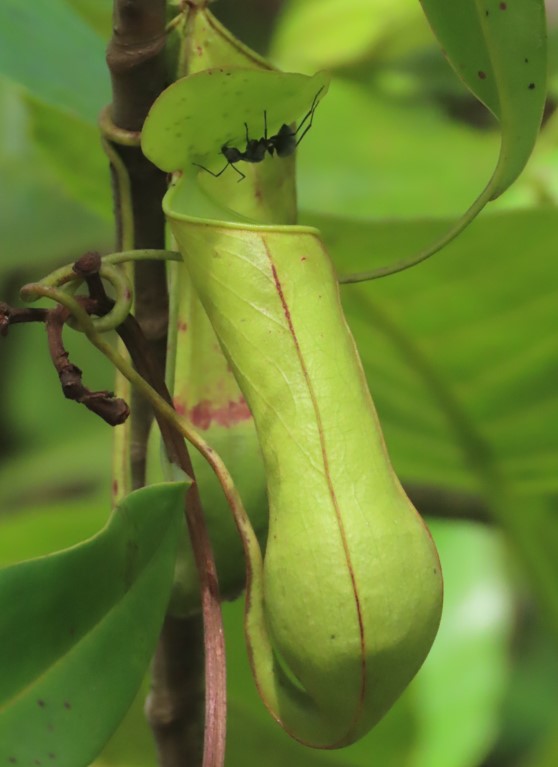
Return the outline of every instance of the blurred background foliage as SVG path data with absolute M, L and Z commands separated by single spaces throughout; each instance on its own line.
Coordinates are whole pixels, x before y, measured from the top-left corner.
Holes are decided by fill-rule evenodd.
M 556 330 L 558 152 L 556 2 L 548 2 L 551 48 L 549 101 L 541 140 L 521 180 L 455 243 L 421 267 L 374 283 L 344 288 L 341 295 L 363 359 L 396 470 L 420 502 L 439 546 L 446 582 L 446 605 L 440 634 L 429 659 L 408 692 L 368 738 L 338 753 L 311 752 L 290 741 L 268 717 L 253 688 L 242 643 L 241 603 L 225 606 L 231 705 L 228 766 L 255 765 L 421 767 L 554 767 L 558 762 L 558 428 L 558 337 Z M 497 156 L 498 133 L 489 115 L 463 88 L 445 62 L 415 1 L 395 0 L 220 0 L 211 9 L 233 32 L 285 70 L 311 72 L 325 67 L 334 73 L 333 84 L 299 153 L 299 198 L 301 219 L 321 227 L 340 272 L 369 269 L 417 251 L 463 212 L 487 180 Z M 4 0 L 0 7 L 0 296 L 17 304 L 17 287 L 90 249 L 110 251 L 113 237 L 109 178 L 96 127 L 97 113 L 111 97 L 104 53 L 110 30 L 111 0 Z M 63 400 L 49 359 L 42 327 L 14 327 L 0 345 L 0 563 L 5 564 L 67 546 L 95 532 L 109 515 L 110 431 L 84 409 Z M 139 698 L 96 766 L 154 766 L 155 756 Z M 112 370 L 75 334 L 67 331 L 68 346 L 91 388 L 111 388 Z M 506 502 L 492 505 L 491 475 L 505 487 Z

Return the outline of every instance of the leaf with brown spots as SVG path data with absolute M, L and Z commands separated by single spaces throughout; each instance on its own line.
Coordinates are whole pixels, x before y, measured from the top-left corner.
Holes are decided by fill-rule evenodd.
M 502 137 L 501 150 L 498 165 L 490 183 L 492 199 L 500 195 L 520 174 L 530 155 L 538 134 L 545 100 L 546 86 L 546 30 L 544 4 L 543 0 L 516 0 L 512 3 L 505 3 L 498 0 L 482 0 L 449 3 L 445 0 L 423 0 L 422 7 L 453 68 L 478 99 L 484 103 L 500 122 Z
M 178 534 L 184 505 L 185 483 L 154 485 L 131 494 L 117 508 L 106 527 L 93 538 L 64 551 L 0 570 L 0 659 L 0 764 L 44 764 L 50 761 L 58 767 L 86 767 L 95 758 L 131 704 L 152 655 L 169 597 L 173 574 Z

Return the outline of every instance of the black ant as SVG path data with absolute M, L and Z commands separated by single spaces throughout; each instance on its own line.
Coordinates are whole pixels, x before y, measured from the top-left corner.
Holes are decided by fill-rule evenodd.
M 263 162 L 267 152 L 271 157 L 275 154 L 280 157 L 285 157 L 293 154 L 295 150 L 311 127 L 319 96 L 323 89 L 323 86 L 315 96 L 310 109 L 293 132 L 288 124 L 283 124 L 276 135 L 268 137 L 267 132 L 267 113 L 264 109 L 264 136 L 259 139 L 250 139 L 247 122 L 245 124 L 246 147 L 244 151 L 226 144 L 221 147 L 221 152 L 227 161 L 226 165 L 216 174 L 204 166 L 194 163 L 194 165 L 204 170 L 217 178 L 230 166 L 240 177 L 238 181 L 242 181 L 246 176 L 234 165 L 240 161 L 255 163 Z M 305 124 L 309 120 L 301 135 L 297 138 L 299 132 Z

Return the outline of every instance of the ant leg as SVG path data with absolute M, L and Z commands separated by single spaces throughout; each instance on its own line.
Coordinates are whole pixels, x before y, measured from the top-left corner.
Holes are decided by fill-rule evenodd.
M 268 131 L 267 126 L 267 112 L 268 111 L 264 110 L 264 139 L 267 145 L 268 138 L 267 131 Z
M 223 168 L 222 170 L 217 173 L 212 172 L 211 170 L 200 164 L 196 163 L 191 163 L 195 166 L 207 172 L 214 177 L 217 177 L 221 176 L 231 163 L 227 163 Z
M 310 121 L 308 125 L 305 129 L 300 137 L 297 141 L 297 146 L 310 128 L 312 124 L 314 114 L 317 107 L 317 102 L 318 98 L 324 87 L 323 85 L 315 96 L 312 103 L 310 109 L 301 121 L 293 134 L 296 136 L 303 126 L 306 121 L 310 118 Z
M 308 124 L 296 142 L 296 146 L 298 146 L 306 134 L 311 128 L 313 123 L 313 119 L 317 105 L 314 103 L 310 113 L 310 120 Z M 298 126 L 297 130 L 295 132 L 295 136 L 297 134 L 301 126 Z
M 237 183 L 239 183 L 246 178 L 245 174 L 242 173 L 234 164 L 230 164 L 232 168 L 240 177 Z
M 310 129 L 312 126 L 312 122 L 313 114 L 312 117 L 309 123 L 301 135 L 297 140 L 296 143 L 297 148 L 298 146 L 306 134 Z
M 247 123 L 245 121 L 244 125 L 245 125 L 246 144 L 248 147 L 249 139 L 249 132 Z

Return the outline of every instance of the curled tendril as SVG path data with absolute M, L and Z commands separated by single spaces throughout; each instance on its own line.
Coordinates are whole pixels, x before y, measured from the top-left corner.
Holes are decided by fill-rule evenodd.
M 22 287 L 22 298 L 33 301 L 39 298 L 49 298 L 64 306 L 71 312 L 81 331 L 85 333 L 93 345 L 109 359 L 124 377 L 128 379 L 143 395 L 160 415 L 168 421 L 207 461 L 220 483 L 237 525 L 243 537 L 253 549 L 251 568 L 261 569 L 262 564 L 256 537 L 239 493 L 224 461 L 214 449 L 209 445 L 186 417 L 178 414 L 174 409 L 134 368 L 130 361 L 120 354 L 114 346 L 105 340 L 95 327 L 93 319 L 74 297 L 62 289 L 39 283 L 34 283 Z
M 159 250 L 137 250 L 114 253 L 102 258 L 98 275 L 112 286 L 114 305 L 108 313 L 101 317 L 88 319 L 96 332 L 105 332 L 116 329 L 126 318 L 132 308 L 133 293 L 131 284 L 124 270 L 117 266 L 131 261 L 146 260 L 182 260 L 180 254 L 171 251 Z M 72 318 L 68 324 L 84 333 L 83 322 L 76 323 L 76 308 L 80 308 L 78 303 L 71 298 L 85 280 L 75 272 L 72 265 L 67 265 L 56 270 L 38 282 L 25 285 L 21 291 L 22 300 L 33 302 L 42 297 L 47 297 L 67 307 L 72 313 Z
M 29 302 L 33 302 L 41 298 L 48 298 L 67 308 L 72 314 L 79 324 L 78 329 L 88 334 L 97 332 L 94 321 L 72 295 L 65 290 L 39 282 L 25 285 L 20 292 L 22 299 Z
M 26 301 L 32 302 L 41 297 L 49 297 L 67 307 L 75 317 L 75 307 L 79 305 L 71 297 L 83 282 L 83 278 L 77 275 L 70 266 L 58 270 L 39 282 L 26 285 L 21 289 L 21 297 Z M 132 305 L 132 289 L 129 281 L 124 271 L 103 262 L 99 270 L 99 276 L 113 287 L 114 293 L 114 306 L 105 316 L 90 319 L 97 332 L 105 332 L 115 329 L 125 320 L 129 313 Z M 83 329 L 73 323 L 73 327 L 81 331 Z M 68 298 L 72 300 L 68 304 Z

